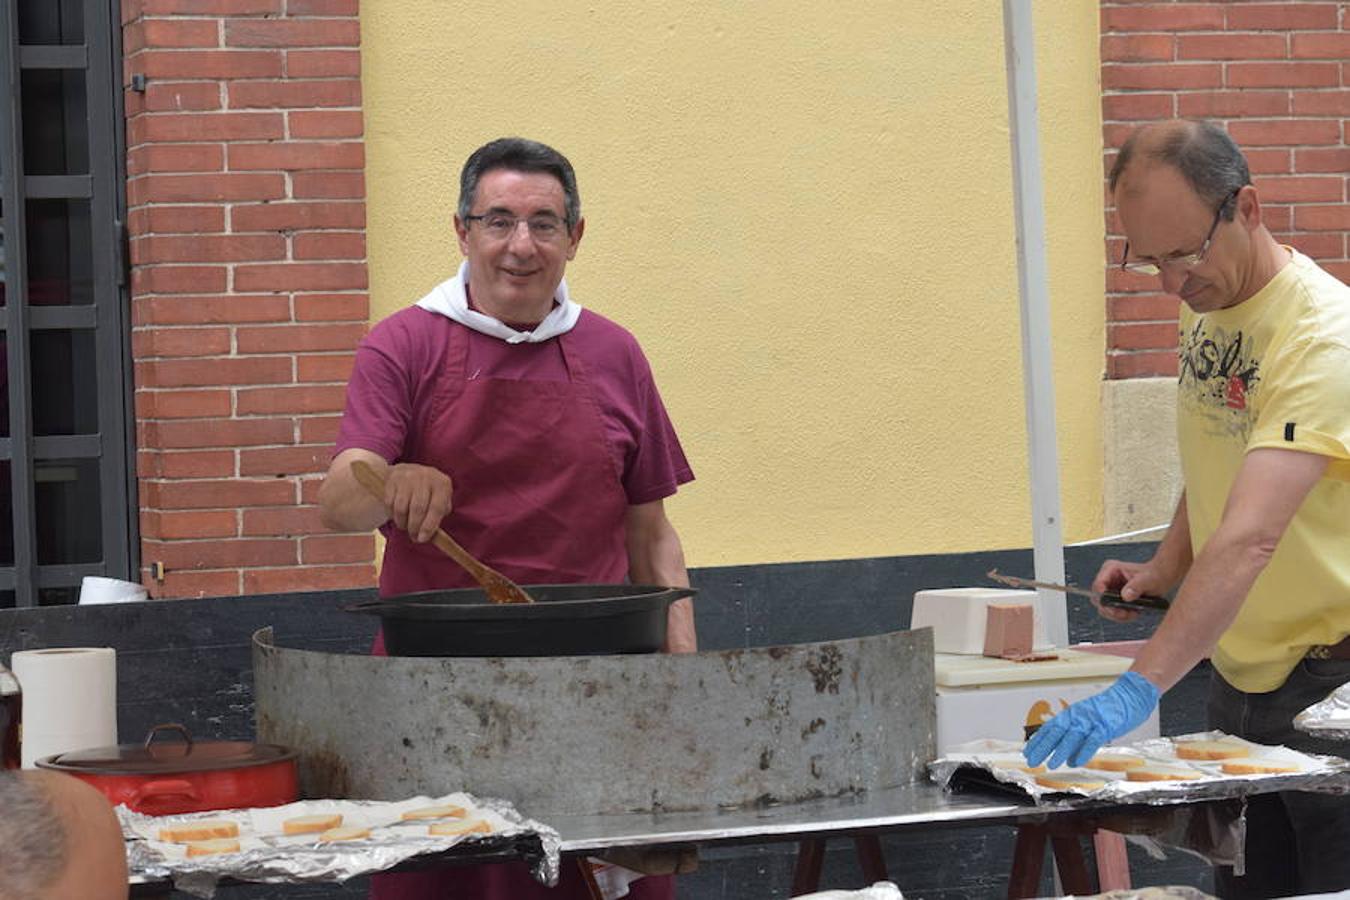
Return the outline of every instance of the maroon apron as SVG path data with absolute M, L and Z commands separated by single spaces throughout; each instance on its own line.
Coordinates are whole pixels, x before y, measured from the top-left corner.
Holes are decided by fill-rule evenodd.
M 435 466 L 453 478 L 453 509 L 441 525 L 475 556 L 520 584 L 621 583 L 629 573 L 624 522 L 628 506 L 617 461 L 608 446 L 597 399 L 581 358 L 569 351 L 567 333 L 556 338 L 570 380 L 561 382 L 466 377 L 468 328 L 457 324 L 451 328 L 446 359 L 409 453 L 399 461 Z M 574 863 L 564 859 L 559 887 L 550 890 L 534 881 L 523 863 L 454 867 L 377 876 L 371 880 L 371 900 L 531 900 L 570 900 L 590 897 Z M 378 592 L 385 597 L 420 591 L 478 586 L 469 574 L 430 544 L 416 544 L 402 530 L 385 526 L 386 545 Z M 630 886 L 632 900 L 658 900 L 675 896 L 672 877 L 648 877 Z M 372 652 L 385 653 L 381 634 Z

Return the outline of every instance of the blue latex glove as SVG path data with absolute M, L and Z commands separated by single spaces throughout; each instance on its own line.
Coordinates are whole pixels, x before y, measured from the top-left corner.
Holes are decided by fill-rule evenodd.
M 1073 766 L 1081 766 L 1090 760 L 1102 744 L 1128 733 L 1145 721 L 1159 702 L 1160 690 L 1147 679 L 1134 671 L 1127 671 L 1107 690 L 1070 706 L 1038 729 L 1024 748 L 1024 756 L 1029 766 L 1037 766 L 1049 756 L 1048 766 L 1053 769 L 1067 762 Z

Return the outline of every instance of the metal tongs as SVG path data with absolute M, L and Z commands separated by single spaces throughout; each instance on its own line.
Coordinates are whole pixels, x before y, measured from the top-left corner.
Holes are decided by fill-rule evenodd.
M 1170 601 L 1166 598 L 1143 594 L 1134 601 L 1126 600 L 1117 592 L 1097 591 L 1081 588 L 1031 580 L 999 573 L 997 569 L 992 569 L 986 575 L 990 579 L 1009 586 L 1023 588 L 1046 589 L 1089 598 L 1095 600 L 1103 606 L 1139 612 L 1143 611 L 1165 613 L 1170 607 Z

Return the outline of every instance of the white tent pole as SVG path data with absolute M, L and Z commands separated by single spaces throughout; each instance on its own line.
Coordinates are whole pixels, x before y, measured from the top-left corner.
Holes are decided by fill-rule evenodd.
M 1004 0 L 1004 31 L 1017 241 L 1025 411 L 1028 434 L 1035 576 L 1037 580 L 1064 584 L 1064 569 L 1056 438 L 1042 176 L 1038 131 L 1038 112 L 1031 0 Z M 1057 647 L 1068 645 L 1065 598 L 1042 589 L 1038 599 L 1038 613 L 1043 617 L 1046 638 Z

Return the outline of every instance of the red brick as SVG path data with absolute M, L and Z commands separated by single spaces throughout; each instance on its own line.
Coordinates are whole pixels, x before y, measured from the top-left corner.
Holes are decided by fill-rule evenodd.
M 1281 31 L 1333 29 L 1337 28 L 1335 4 L 1325 3 L 1284 3 L 1250 4 L 1231 3 L 1227 11 L 1227 26 L 1229 30 Z
M 1197 63 L 1148 65 L 1144 64 L 1108 64 L 1103 65 L 1101 74 L 1103 90 L 1190 90 L 1220 87 L 1223 83 L 1223 70 L 1221 65 Z
M 286 14 L 291 17 L 302 16 L 358 16 L 359 5 L 358 0 L 288 0 Z
M 1254 87 L 1259 88 L 1282 87 L 1334 87 L 1340 84 L 1339 67 L 1333 63 L 1303 62 L 1273 63 L 1232 63 L 1227 66 L 1226 85 L 1230 87 Z
M 1156 293 L 1161 285 L 1158 276 L 1149 276 L 1137 274 L 1122 270 L 1117 266 L 1113 265 L 1106 270 L 1106 290 L 1110 293 L 1130 293 L 1134 292 L 1149 293 Z
M 375 572 L 372 564 L 343 566 L 312 566 L 282 569 L 247 569 L 243 571 L 244 591 L 249 594 L 331 590 L 372 587 L 375 583 Z
M 1291 245 L 1310 257 L 1316 259 L 1340 259 L 1346 257 L 1345 234 L 1332 232 L 1277 234 L 1275 238 L 1282 243 Z
M 163 583 L 157 583 L 151 580 L 151 570 L 147 566 L 143 570 L 143 576 L 147 584 L 151 585 L 151 595 L 158 599 L 193 598 L 235 596 L 240 594 L 240 573 L 237 569 L 217 570 L 197 572 L 166 572 Z M 151 559 L 142 551 L 142 559 Z
M 222 107 L 220 84 L 212 82 L 149 81 L 144 93 L 140 95 L 144 110 L 151 112 L 216 110 Z
M 1288 149 L 1274 149 L 1244 148 L 1244 155 L 1247 159 L 1250 171 L 1253 175 L 1268 174 L 1283 174 L 1292 172 L 1291 153 Z
M 144 144 L 127 151 L 127 173 L 132 176 L 150 172 L 192 172 L 221 171 L 224 167 L 224 146 L 217 144 Z
M 1288 231 L 1292 229 L 1292 215 L 1290 206 L 1281 204 L 1266 204 L 1262 209 L 1262 219 L 1267 228 L 1273 232 Z
M 236 400 L 238 416 L 294 413 L 304 415 L 327 412 L 341 412 L 345 404 L 345 386 L 320 386 L 307 385 L 291 387 L 261 388 L 238 391 Z
M 1143 323 L 1112 324 L 1108 325 L 1107 343 L 1110 348 L 1125 350 L 1147 350 L 1175 348 L 1177 341 L 1177 326 L 1175 322 Z
M 365 203 L 276 203 L 236 206 L 230 212 L 231 228 L 235 231 L 283 230 L 299 230 L 333 228 L 363 228 L 365 224 Z
M 365 289 L 368 285 L 365 263 L 292 263 L 290 264 L 237 266 L 234 271 L 234 287 L 243 291 L 296 291 Z
M 151 206 L 132 210 L 129 216 L 129 231 L 132 236 L 173 233 L 204 234 L 223 231 L 225 226 L 225 210 L 218 206 Z
M 1301 231 L 1350 230 L 1350 204 L 1339 204 L 1335 205 L 1304 205 L 1296 207 L 1294 211 L 1294 226 Z
M 144 237 L 132 242 L 132 258 L 134 263 L 173 262 L 224 262 L 281 259 L 286 258 L 286 240 L 280 235 L 197 235 Z
M 189 570 L 216 569 L 229 566 L 295 565 L 298 561 L 298 548 L 295 541 L 282 539 L 270 540 L 248 540 L 234 539 L 161 542 L 143 541 L 143 552 L 172 570 Z
M 333 444 L 336 440 L 341 420 L 341 416 L 315 416 L 300 418 L 300 443 L 316 443 Z M 302 483 L 302 488 L 307 490 L 312 486 L 307 481 Z M 307 503 L 311 501 L 308 495 L 302 495 Z M 315 484 L 312 489 L 317 491 L 319 485 Z
M 292 174 L 292 196 L 297 200 L 322 198 L 343 199 L 363 199 L 365 195 L 364 172 L 332 171 L 306 172 L 301 171 Z
M 320 520 L 318 506 L 291 506 L 273 508 L 259 508 L 244 510 L 242 514 L 242 534 L 246 536 L 289 536 L 321 534 L 327 530 Z
M 156 511 L 152 514 L 157 520 L 157 537 L 166 540 L 221 537 L 234 537 L 239 534 L 238 515 L 234 510 L 193 510 L 191 511 Z M 158 557 L 162 562 L 164 557 Z
M 250 51 L 230 50 L 188 51 L 184 50 L 149 50 L 135 55 L 133 69 L 151 79 L 210 79 L 273 78 L 282 76 L 282 52 L 271 50 Z
M 223 291 L 226 287 L 227 274 L 224 267 L 178 266 L 151 266 L 134 268 L 132 273 L 133 293 L 182 294 Z
M 1295 170 L 1301 173 L 1323 172 L 1336 173 L 1350 172 L 1350 148 L 1338 148 L 1295 149 Z
M 236 474 L 234 450 L 215 450 L 163 452 L 157 450 L 152 452 L 142 451 L 138 456 L 138 474 L 144 478 L 213 478 L 232 477 Z
M 300 558 L 303 565 L 338 563 L 372 563 L 375 557 L 375 542 L 371 533 L 363 534 L 343 534 L 311 536 L 303 538 L 300 543 Z
M 290 317 L 290 302 L 287 297 L 272 295 L 241 295 L 216 296 L 184 296 L 136 298 L 133 302 L 136 325 L 182 325 L 223 323 L 227 324 L 289 321 Z
M 338 321 L 354 321 L 367 322 L 369 318 L 369 295 L 364 293 L 353 293 L 349 294 L 297 294 L 294 299 L 294 315 L 297 322 Z
M 131 124 L 131 144 L 162 143 L 198 141 L 253 141 L 274 140 L 284 136 L 286 123 L 280 112 L 218 112 L 214 113 L 158 113 L 136 117 Z
M 1241 146 L 1252 146 L 1336 144 L 1340 138 L 1339 123 L 1331 120 L 1287 120 L 1236 121 L 1229 123 L 1228 130 L 1233 139 Z
M 166 202 L 239 201 L 279 199 L 285 196 L 285 176 L 279 173 L 213 173 L 194 175 L 148 175 L 136 180 L 144 183 L 144 198 L 150 202 Z
M 1350 88 L 1337 90 L 1296 92 L 1293 96 L 1293 110 L 1296 115 L 1325 116 L 1350 116 Z
M 1342 61 L 1350 57 L 1350 33 L 1305 33 L 1292 35 L 1293 58 L 1302 59 L 1322 59 Z
M 351 351 L 364 335 L 367 327 L 364 323 L 345 325 L 304 325 L 265 327 L 242 327 L 237 330 L 236 338 L 238 353 L 297 353 L 323 351 Z
M 1182 35 L 1177 38 L 1177 59 L 1226 60 L 1283 59 L 1288 57 L 1288 41 L 1284 34 L 1206 34 L 1202 35 Z
M 1151 4 L 1129 7 L 1106 7 L 1101 10 L 1101 26 L 1103 33 L 1123 31 L 1170 32 L 1190 30 L 1222 30 L 1224 26 L 1224 10 L 1221 4 Z
M 229 149 L 229 167 L 233 170 L 281 169 L 285 170 L 310 169 L 360 169 L 364 164 L 364 145 L 360 142 L 313 142 L 264 143 L 260 144 L 240 143 L 232 144 Z
M 231 83 L 228 87 L 230 108 L 301 108 L 324 107 L 352 107 L 361 105 L 361 89 L 359 80 L 348 78 L 327 80 L 267 81 L 243 81 Z
M 1137 123 L 1106 123 L 1103 128 L 1103 135 L 1104 145 L 1109 148 L 1120 148 L 1127 139 L 1137 128 Z
M 142 0 L 144 15 L 211 15 L 230 16 L 253 15 L 279 15 L 282 11 L 282 0 Z
M 296 110 L 288 113 L 289 133 L 292 139 L 335 138 L 347 138 L 362 137 L 364 129 L 362 112 L 358 110 Z
M 359 22 L 353 19 L 319 19 L 299 21 L 283 20 L 230 20 L 226 22 L 226 44 L 235 47 L 358 47 L 360 42 Z
M 186 390 L 182 391 L 137 391 L 136 396 L 136 413 L 139 419 L 154 419 L 219 418 L 231 415 L 231 398 L 228 390 Z
M 1176 97 L 1172 94 L 1112 94 L 1103 96 L 1102 102 L 1103 118 L 1108 121 L 1155 120 L 1173 117 Z
M 288 480 L 268 479 L 261 480 L 225 479 L 221 480 L 148 482 L 145 486 L 149 495 L 144 506 L 161 509 L 202 509 L 217 508 L 233 510 L 237 508 L 263 506 L 278 506 L 294 502 L 294 483 Z
M 164 420 L 144 423 L 145 442 L 168 449 L 201 449 L 272 445 L 290 443 L 294 434 L 294 425 L 291 419 L 259 419 L 229 420 L 214 421 L 209 428 L 204 428 L 201 422 Z
M 1256 186 L 1262 199 L 1268 202 L 1335 202 L 1343 199 L 1342 178 L 1334 176 L 1292 176 L 1290 177 L 1262 177 L 1256 180 Z
M 241 450 L 239 454 L 239 475 L 244 476 L 280 476 L 326 473 L 330 462 L 332 445 L 320 445 L 283 447 Z
M 292 245 L 292 255 L 294 259 L 335 260 L 364 260 L 366 256 L 365 237 L 363 233 L 304 233 L 294 235 Z
M 144 380 L 137 383 L 145 387 L 175 387 L 243 385 L 290 383 L 292 366 L 289 358 L 272 357 L 266 358 L 221 357 L 208 359 L 155 360 L 144 365 Z
M 1100 53 L 1103 61 L 1124 62 L 1171 61 L 1175 55 L 1176 38 L 1170 34 L 1115 34 L 1101 37 Z
M 133 335 L 133 346 L 136 359 L 141 360 L 163 357 L 186 357 L 217 356 L 229 353 L 231 342 L 230 330 L 226 328 L 155 328 L 151 329 L 137 329 Z
M 1350 284 L 1350 263 L 1341 262 L 1323 261 L 1320 265 L 1334 277 L 1345 283 Z
M 299 50 L 291 49 L 286 52 L 286 75 L 291 78 L 312 77 L 358 77 L 361 71 L 359 50 Z
M 1180 302 L 1176 296 L 1163 293 L 1154 294 L 1137 294 L 1108 297 L 1108 321 L 1177 321 Z
M 1225 118 L 1287 115 L 1290 110 L 1290 94 L 1286 91 L 1263 91 L 1244 90 L 1228 91 L 1184 93 L 1177 95 L 1178 113 L 1181 117 L 1202 118 Z
M 203 48 L 219 46 L 219 28 L 216 21 L 204 19 L 146 19 L 139 23 L 142 35 L 142 46 L 160 48 Z
M 297 382 L 335 382 L 345 384 L 349 380 L 354 362 L 354 356 L 350 354 L 334 354 L 328 355 L 299 356 L 296 360 Z
M 1132 353 L 1109 353 L 1107 359 L 1107 377 L 1112 380 L 1138 377 L 1177 376 L 1177 355 L 1175 351 L 1153 351 Z

